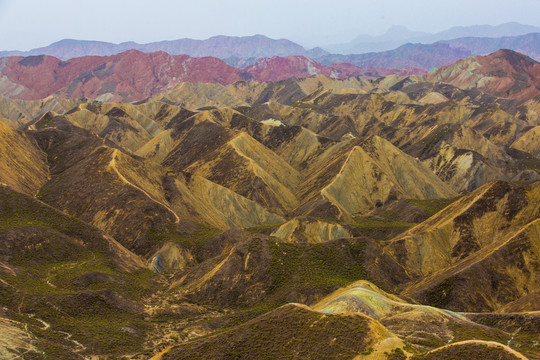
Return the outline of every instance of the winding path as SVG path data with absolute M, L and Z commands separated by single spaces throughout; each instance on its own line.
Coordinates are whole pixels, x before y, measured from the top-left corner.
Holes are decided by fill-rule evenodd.
M 111 160 L 109 166 L 120 178 L 123 182 L 132 187 L 138 190 L 144 194 L 148 198 L 155 203 L 167 209 L 175 218 L 175 222 L 176 224 L 180 222 L 180 218 L 170 207 L 163 203 L 155 199 L 149 194 L 146 191 L 132 183 L 128 180 L 121 174 L 116 166 L 116 162 L 118 153 L 118 149 L 114 149 Z
M 440 350 L 456 346 L 470 344 L 482 345 L 490 347 L 501 348 L 505 351 L 515 356 L 519 359 L 524 360 L 529 360 L 525 356 L 513 349 L 506 345 L 496 342 L 491 341 L 475 340 L 467 340 L 458 342 L 446 345 L 432 350 L 426 353 L 427 354 L 434 353 Z

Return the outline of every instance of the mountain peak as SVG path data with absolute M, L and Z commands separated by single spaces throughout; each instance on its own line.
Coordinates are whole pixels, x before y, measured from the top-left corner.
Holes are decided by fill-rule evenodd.
M 536 61 L 532 59 L 528 56 L 513 50 L 509 49 L 500 49 L 495 52 L 486 56 L 486 57 L 499 58 L 503 58 L 509 60 L 514 59 L 518 59 L 529 62 L 532 64 L 537 63 Z
M 428 81 L 435 81 L 447 83 L 464 89 L 475 88 L 485 93 L 509 99 L 528 99 L 540 94 L 540 63 L 523 54 L 507 49 L 502 49 L 488 55 L 472 57 L 461 60 L 451 65 L 441 67 L 432 73 L 425 76 Z M 468 72 L 469 76 L 463 76 L 464 72 Z

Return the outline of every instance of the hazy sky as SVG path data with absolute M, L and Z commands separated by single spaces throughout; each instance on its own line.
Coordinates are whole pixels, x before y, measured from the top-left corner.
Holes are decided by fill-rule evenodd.
M 119 42 L 133 40 L 141 43 L 162 40 L 185 38 L 204 39 L 219 34 L 236 36 L 262 34 L 275 38 L 287 38 L 309 47 L 316 45 L 350 41 L 360 34 L 378 35 L 384 33 L 391 25 L 403 25 L 415 31 L 437 32 L 451 27 L 484 24 L 496 25 L 511 21 L 540 26 L 540 0 L 456 0 L 448 1 L 426 0 L 216 0 L 153 0 L 149 1 L 137 0 L 125 1 L 109 0 L 0 0 L 0 50 L 25 50 L 46 45 L 64 38 Z

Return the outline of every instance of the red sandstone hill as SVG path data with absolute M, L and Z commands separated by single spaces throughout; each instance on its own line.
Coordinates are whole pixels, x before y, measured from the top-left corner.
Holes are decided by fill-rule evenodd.
M 276 57 L 258 60 L 255 64 L 243 69 L 232 67 L 220 59 L 211 57 L 193 58 L 186 55 L 171 55 L 164 52 L 147 53 L 131 50 L 120 54 L 105 57 L 89 56 L 64 61 L 48 56 L 12 57 L 0 59 L 1 70 L 0 95 L 17 99 L 40 99 L 52 95 L 68 98 L 85 97 L 107 101 L 136 101 L 165 92 L 183 82 L 195 82 L 229 84 L 242 80 L 263 81 L 277 81 L 289 78 L 303 78 L 319 74 L 339 79 L 361 75 L 369 79 L 393 74 L 404 75 L 423 74 L 424 70 L 413 68 L 393 70 L 364 69 L 348 63 L 342 63 L 326 66 L 303 56 Z M 423 77 L 425 81 L 448 83 L 461 88 L 475 88 L 486 93 L 509 99 L 528 99 L 540 94 L 540 64 L 527 56 L 508 50 L 500 50 L 488 56 L 471 57 L 441 68 Z
M 452 65 L 444 66 L 425 76 L 424 79 L 431 82 L 444 82 L 462 88 L 476 88 L 483 92 L 500 97 L 514 99 L 527 99 L 532 98 L 540 94 L 540 63 L 522 54 L 509 50 L 499 50 L 486 56 L 471 57 L 458 61 Z
M 343 67 L 339 68 L 335 68 L 331 65 L 325 66 L 308 58 L 301 56 L 291 56 L 287 57 L 275 57 L 267 59 L 260 59 L 255 64 L 248 67 L 244 70 L 248 73 L 255 79 L 259 81 L 278 81 L 293 77 L 300 78 L 321 74 L 334 78 L 340 78 L 356 76 L 364 72 L 361 68 L 351 65 L 347 68 Z
M 91 56 L 73 59 L 65 62 L 50 56 L 15 57 L 5 58 L 6 67 L 1 72 L 9 81 L 23 87 L 6 96 L 21 99 L 39 99 L 55 94 L 65 97 L 86 97 L 95 98 L 108 93 L 116 94 L 115 98 L 129 100 L 138 100 L 157 94 L 170 88 L 181 82 L 213 82 L 225 84 L 241 80 L 237 70 L 216 58 L 191 58 L 186 55 L 173 56 L 164 52 L 146 53 L 132 50 L 117 55 L 102 57 Z
M 0 73 L 4 77 L 0 83 L 0 95 L 12 98 L 29 100 L 45 98 L 50 95 L 55 95 L 68 98 L 85 97 L 110 101 L 129 101 L 140 100 L 166 91 L 183 82 L 198 82 L 228 84 L 243 80 L 266 81 L 276 81 L 294 77 L 303 78 L 320 74 L 335 78 L 343 78 L 361 75 L 367 71 L 350 64 L 344 64 L 325 66 L 303 56 L 277 57 L 260 60 L 255 64 L 244 69 L 239 69 L 226 64 L 223 60 L 211 57 L 193 58 L 186 55 L 170 55 L 164 52 L 146 53 L 135 50 L 131 50 L 120 54 L 105 57 L 89 56 L 63 61 L 51 56 L 8 57 L 0 60 L 4 66 Z M 377 69 L 370 69 L 368 76 L 378 76 Z M 383 70 L 383 74 L 398 73 L 402 70 Z M 423 70 L 413 69 L 413 73 L 421 74 Z

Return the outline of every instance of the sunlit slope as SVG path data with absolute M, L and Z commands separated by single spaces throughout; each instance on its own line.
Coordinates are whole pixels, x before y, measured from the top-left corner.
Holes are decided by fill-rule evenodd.
M 302 186 L 302 192 L 306 198 L 313 196 L 317 196 L 330 204 L 338 210 L 340 216 L 346 219 L 350 219 L 352 215 L 365 213 L 372 209 L 389 201 L 404 197 L 422 199 L 456 196 L 454 192 L 419 161 L 407 155 L 387 141 L 379 137 L 375 136 L 359 142 L 353 143 L 347 148 L 341 150 L 334 156 L 320 164 L 318 171 L 304 182 Z M 317 207 L 324 206 L 317 202 L 312 203 Z
M 14 130 L 0 120 L 0 183 L 7 185 L 18 191 L 31 195 L 35 195 L 41 186 L 48 180 L 49 174 L 49 170 L 45 153 L 39 147 L 35 140 L 28 134 Z

